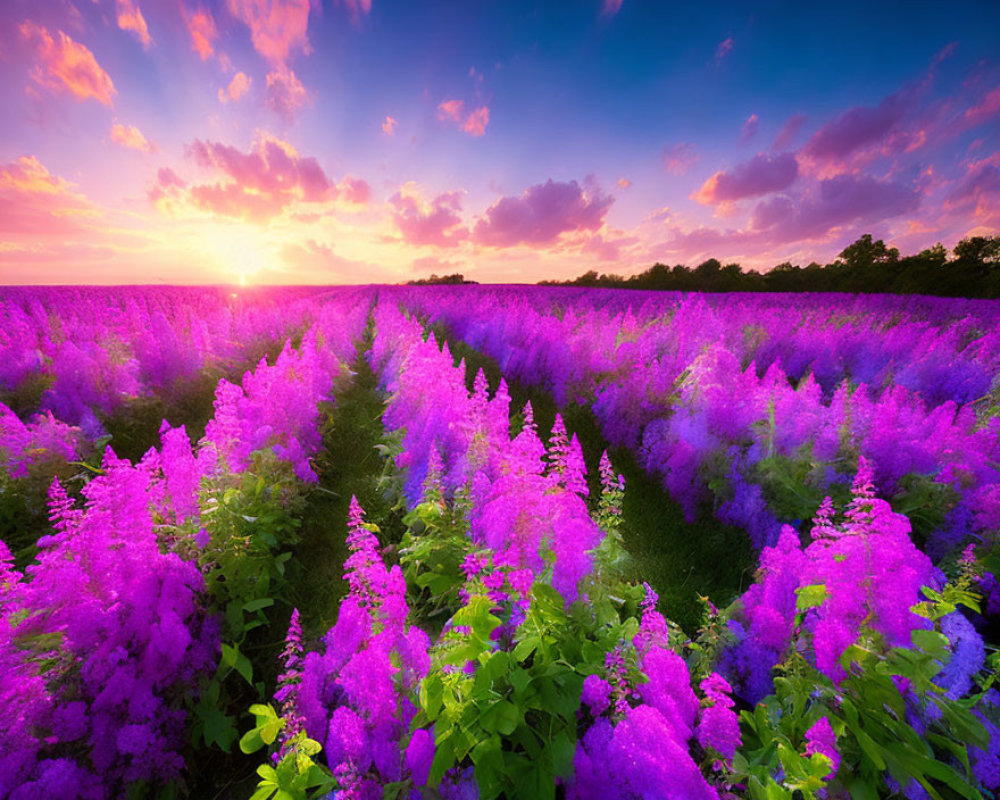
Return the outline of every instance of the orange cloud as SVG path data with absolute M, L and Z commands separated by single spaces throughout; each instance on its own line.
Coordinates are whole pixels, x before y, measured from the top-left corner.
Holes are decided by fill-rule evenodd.
M 234 77 L 226 89 L 219 89 L 218 94 L 219 101 L 224 104 L 228 102 L 236 101 L 248 92 L 252 83 L 252 79 L 243 72 L 238 72 Z
M 23 235 L 32 237 L 32 241 L 43 235 L 65 235 L 79 232 L 85 228 L 80 221 L 100 214 L 84 196 L 74 191 L 71 184 L 52 174 L 33 156 L 24 156 L 0 167 L 0 233 L 16 236 Z
M 250 28 L 253 45 L 262 56 L 274 65 L 283 65 L 293 50 L 300 50 L 305 53 L 311 52 L 306 35 L 310 5 L 309 0 L 227 0 L 228 10 Z
M 136 126 L 126 126 L 116 122 L 112 125 L 110 136 L 112 141 L 124 147 L 147 153 L 155 152 L 155 145 L 146 138 Z
M 61 31 L 57 31 L 57 38 L 53 38 L 46 28 L 29 20 L 18 26 L 21 36 L 31 42 L 40 62 L 32 71 L 31 76 L 36 83 L 57 92 L 68 92 L 79 100 L 93 98 L 110 108 L 113 104 L 112 96 L 117 93 L 110 77 L 100 66 L 93 54 L 88 48 L 72 39 Z
M 387 115 L 384 122 L 382 124 L 381 128 L 384 133 L 390 136 L 394 135 L 395 130 L 397 126 L 397 120 Z
M 616 182 L 619 187 L 624 189 L 630 187 L 632 183 L 630 179 L 623 177 Z
M 282 66 L 266 75 L 266 105 L 281 117 L 287 121 L 294 119 L 296 111 L 308 102 L 308 95 L 305 88 L 292 69 Z
M 117 22 L 120 29 L 133 32 L 146 50 L 153 44 L 146 22 L 139 8 L 130 0 L 117 0 L 116 6 L 117 10 Z
M 464 101 L 456 99 L 442 101 L 437 107 L 439 120 L 455 122 L 460 129 L 469 134 L 476 137 L 484 135 L 486 127 L 489 121 L 489 107 L 483 106 L 465 114 Z
M 193 12 L 188 11 L 187 6 L 181 5 L 182 15 L 192 41 L 192 49 L 199 54 L 201 60 L 205 60 L 214 53 L 213 42 L 218 37 L 218 33 L 213 16 L 210 11 L 200 7 Z

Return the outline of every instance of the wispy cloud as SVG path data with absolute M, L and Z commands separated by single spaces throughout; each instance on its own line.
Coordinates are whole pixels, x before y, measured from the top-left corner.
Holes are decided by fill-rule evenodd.
M 733 49 L 734 45 L 734 41 L 732 37 L 728 37 L 717 45 L 715 52 L 715 58 L 717 63 L 722 61 Z
M 200 6 L 191 12 L 183 3 L 181 9 L 183 19 L 191 38 L 191 47 L 203 61 L 209 58 L 214 52 L 213 42 L 218 38 L 218 32 L 212 12 Z
M 759 120 L 757 114 L 752 114 L 744 123 L 741 129 L 740 140 L 740 144 L 746 144 L 756 135 L 759 125 Z
M 310 50 L 307 34 L 310 0 L 227 0 L 227 6 L 231 14 L 249 27 L 254 48 L 274 66 L 284 65 L 294 51 L 298 51 L 309 54 Z
M 602 13 L 604 16 L 611 17 L 617 14 L 620 10 L 624 0 L 603 0 L 602 7 Z
M 474 137 L 483 136 L 489 121 L 489 108 L 484 105 L 466 113 L 464 101 L 457 99 L 449 99 L 441 102 L 437 107 L 439 120 L 454 122 L 463 131 Z
M 663 149 L 661 155 L 662 162 L 667 172 L 676 175 L 682 175 L 699 159 L 695 146 L 689 142 L 680 142 Z
M 74 40 L 60 30 L 54 38 L 46 28 L 27 20 L 19 26 L 20 35 L 31 43 L 38 61 L 31 73 L 32 79 L 38 84 L 57 92 L 67 92 L 78 100 L 94 99 L 110 108 L 113 104 L 113 97 L 117 92 L 110 76 L 98 63 L 92 52 L 85 46 Z
M 116 0 L 117 22 L 120 29 L 132 32 L 142 45 L 144 49 L 147 49 L 154 43 L 149 33 L 146 21 L 137 5 L 131 0 Z
M 116 121 L 112 125 L 110 133 L 111 140 L 123 147 L 146 153 L 150 153 L 155 152 L 156 148 L 143 134 L 135 125 L 124 125 Z
M 293 120 L 298 110 L 309 102 L 309 97 L 305 88 L 292 69 L 282 66 L 266 75 L 266 106 L 287 122 Z
M 224 104 L 229 102 L 233 102 L 238 100 L 248 92 L 252 83 L 252 79 L 243 72 L 238 72 L 233 78 L 225 89 L 219 89 L 218 94 L 219 101 Z

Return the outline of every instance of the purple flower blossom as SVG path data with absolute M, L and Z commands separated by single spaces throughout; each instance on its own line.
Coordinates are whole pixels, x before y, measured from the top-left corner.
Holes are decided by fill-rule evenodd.
M 817 753 L 827 756 L 830 760 L 832 765 L 831 770 L 826 776 L 826 780 L 831 780 L 839 768 L 841 758 L 836 745 L 836 736 L 827 717 L 823 715 L 805 732 L 805 755 L 810 756 Z

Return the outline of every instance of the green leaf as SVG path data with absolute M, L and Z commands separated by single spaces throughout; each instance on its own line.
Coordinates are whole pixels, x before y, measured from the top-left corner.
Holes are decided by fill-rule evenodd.
M 419 693 L 419 699 L 421 707 L 424 711 L 429 721 L 433 721 L 437 718 L 442 706 L 443 684 L 440 676 L 436 674 L 431 674 L 421 682 Z
M 249 613 L 252 613 L 274 605 L 274 598 L 270 597 L 263 597 L 250 601 L 243 605 L 243 610 Z
M 222 655 L 221 664 L 225 667 L 235 669 L 245 680 L 249 685 L 253 686 L 253 669 L 252 664 L 249 659 L 239 651 L 238 647 L 224 643 L 221 645 L 222 651 Z
M 239 734 L 233 718 L 228 716 L 220 708 L 208 708 L 200 708 L 198 713 L 204 729 L 204 737 L 206 744 L 211 745 L 216 744 L 223 752 L 228 752 Z
M 245 734 L 241 738 L 239 743 L 241 751 L 246 754 L 251 754 L 265 746 L 258 728 L 255 728 Z
M 829 597 L 825 584 L 813 584 L 798 588 L 796 591 L 797 596 L 796 601 L 796 611 L 803 612 L 820 605 Z

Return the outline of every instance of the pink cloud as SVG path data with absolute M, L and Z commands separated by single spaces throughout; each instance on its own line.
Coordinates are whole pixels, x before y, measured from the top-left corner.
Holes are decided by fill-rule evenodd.
M 442 101 L 438 106 L 438 120 L 444 120 L 449 119 L 456 122 L 461 123 L 464 106 L 463 101 L 457 99 Z
M 85 197 L 74 190 L 72 184 L 52 174 L 33 156 L 23 156 L 0 167 L 0 233 L 11 236 L 30 236 L 35 243 L 38 236 L 76 234 L 86 229 L 81 223 L 99 214 Z
M 807 115 L 798 113 L 792 115 L 778 133 L 771 147 L 772 150 L 781 151 L 786 150 L 793 141 L 807 119 Z
M 469 113 L 461 127 L 463 131 L 473 136 L 483 136 L 489 121 L 489 109 L 485 105 Z
M 219 36 L 214 19 L 210 11 L 201 7 L 191 13 L 183 3 L 181 9 L 183 19 L 190 35 L 192 48 L 200 57 L 203 61 L 213 54 L 214 50 L 213 45 L 214 40 Z
M 622 6 L 623 0 L 603 0 L 602 7 L 602 15 L 610 17 L 616 15 Z
M 1000 151 L 991 157 L 970 164 L 967 173 L 957 184 L 945 200 L 945 208 L 949 211 L 958 211 L 970 216 L 979 224 L 1000 229 Z
M 372 0 L 336 0 L 336 2 L 347 10 L 352 22 L 356 23 L 359 22 L 361 17 L 370 14 L 372 6 Z
M 748 142 L 756 135 L 759 124 L 759 120 L 757 114 L 752 114 L 744 123 L 741 130 L 740 139 L 740 143 L 744 144 Z
M 759 202 L 751 214 L 750 227 L 753 231 L 766 232 L 769 237 L 784 242 L 823 238 L 836 228 L 853 223 L 873 224 L 917 210 L 920 202 L 920 193 L 912 187 L 864 176 L 840 175 L 820 182 L 815 190 L 798 199 L 783 195 Z
M 283 119 L 287 121 L 293 121 L 296 111 L 308 102 L 308 94 L 305 88 L 292 69 L 282 66 L 266 75 L 266 105 Z
M 232 15 L 244 23 L 250 28 L 253 45 L 258 52 L 274 66 L 284 65 L 292 52 L 298 50 L 306 53 L 310 52 L 307 34 L 310 0 L 227 0 L 227 6 Z
M 1000 86 L 997 86 L 985 96 L 981 102 L 974 106 L 967 109 L 964 115 L 966 120 L 973 125 L 980 124 L 1000 112 Z
M 758 196 L 785 189 L 793 183 L 798 175 L 798 164 L 793 153 L 784 153 L 773 157 L 760 153 L 752 159 L 737 166 L 727 172 L 717 172 L 708 179 L 691 198 L 705 205 L 716 205 L 728 203 L 745 198 Z
M 183 180 L 171 169 L 166 167 L 158 169 L 157 177 L 158 183 L 161 187 L 170 188 L 170 187 L 183 188 L 188 184 Z
M 397 120 L 386 114 L 385 120 L 381 126 L 382 131 L 387 135 L 391 136 L 393 135 L 398 124 Z
M 244 219 L 256 223 L 266 223 L 281 213 L 289 202 L 286 196 L 253 192 L 236 183 L 201 185 L 192 186 L 189 191 L 189 199 L 195 206 L 218 215 Z
M 228 102 L 234 102 L 238 100 L 248 92 L 252 83 L 252 79 L 243 72 L 238 72 L 225 89 L 219 89 L 218 94 L 219 101 L 224 104 Z
M 332 184 L 314 157 L 301 158 L 290 144 L 275 138 L 265 137 L 257 141 L 249 153 L 244 153 L 234 147 L 218 143 L 194 140 L 188 148 L 188 153 L 198 165 L 220 171 L 244 187 L 276 195 L 294 193 L 308 201 L 317 201 L 325 198 Z
M 149 49 L 153 42 L 148 30 L 147 24 L 140 10 L 132 0 L 116 0 L 117 22 L 120 29 L 133 32 L 145 49 Z
M 905 110 L 899 94 L 888 97 L 875 107 L 858 106 L 850 109 L 818 130 L 803 147 L 801 153 L 813 161 L 828 162 L 842 160 L 861 148 L 881 142 L 902 118 Z
M 452 247 L 457 245 L 468 236 L 468 230 L 463 224 L 460 216 L 462 193 L 457 191 L 443 193 L 434 198 L 429 205 L 422 202 L 413 190 L 404 186 L 401 190 L 392 196 L 388 202 L 394 207 L 393 220 L 406 242 L 415 246 L 430 245 L 441 247 Z
M 220 143 L 195 140 L 187 146 L 187 156 L 198 166 L 223 176 L 221 182 L 189 185 L 180 179 L 172 169 L 164 168 L 158 172 L 156 183 L 147 195 L 165 213 L 185 204 L 220 215 L 240 218 L 259 223 L 266 223 L 294 204 L 320 202 L 336 198 L 340 189 L 334 185 L 313 157 L 301 157 L 288 143 L 266 135 L 256 141 L 248 153 Z M 356 202 L 365 195 L 366 183 L 350 177 L 343 185 L 348 202 Z
M 347 203 L 354 205 L 364 205 L 370 202 L 372 195 L 372 190 L 370 185 L 363 179 L 351 176 L 347 176 L 338 183 L 336 188 L 339 197 Z
M 116 122 L 113 123 L 110 134 L 111 140 L 125 148 L 137 150 L 141 152 L 148 153 L 155 152 L 156 148 L 142 133 L 136 126 L 127 126 Z
M 549 179 L 546 183 L 530 186 L 518 197 L 505 196 L 496 201 L 475 224 L 473 239 L 478 243 L 496 247 L 505 247 L 521 244 L 532 246 L 551 244 L 563 233 L 575 231 L 596 231 L 603 225 L 604 217 L 615 199 L 596 188 L 586 191 L 575 181 L 564 183 Z
M 616 182 L 619 187 L 624 189 L 630 187 L 632 182 L 628 178 L 622 177 Z
M 32 71 L 31 77 L 37 84 L 58 92 L 68 92 L 80 101 L 92 98 L 109 107 L 113 105 L 112 96 L 117 93 L 110 77 L 100 66 L 93 54 L 88 48 L 72 39 L 61 31 L 57 31 L 57 38 L 53 38 L 45 27 L 27 21 L 18 26 L 21 36 L 30 41 L 40 62 Z
M 596 233 L 587 237 L 581 248 L 581 252 L 592 254 L 600 261 L 609 262 L 617 262 L 621 259 L 623 247 L 637 243 L 639 238 L 632 236 L 622 236 L 614 237 L 605 235 L 601 233 Z
M 734 41 L 732 37 L 729 37 L 719 43 L 716 49 L 715 56 L 717 62 L 721 61 L 726 55 L 732 51 L 734 45 Z
M 699 158 L 694 145 L 688 142 L 681 142 L 664 148 L 661 155 L 664 166 L 668 173 L 682 176 Z
M 489 119 L 489 107 L 483 106 L 466 114 L 463 100 L 453 99 L 441 102 L 437 107 L 439 120 L 455 122 L 463 131 L 477 137 L 484 135 Z

